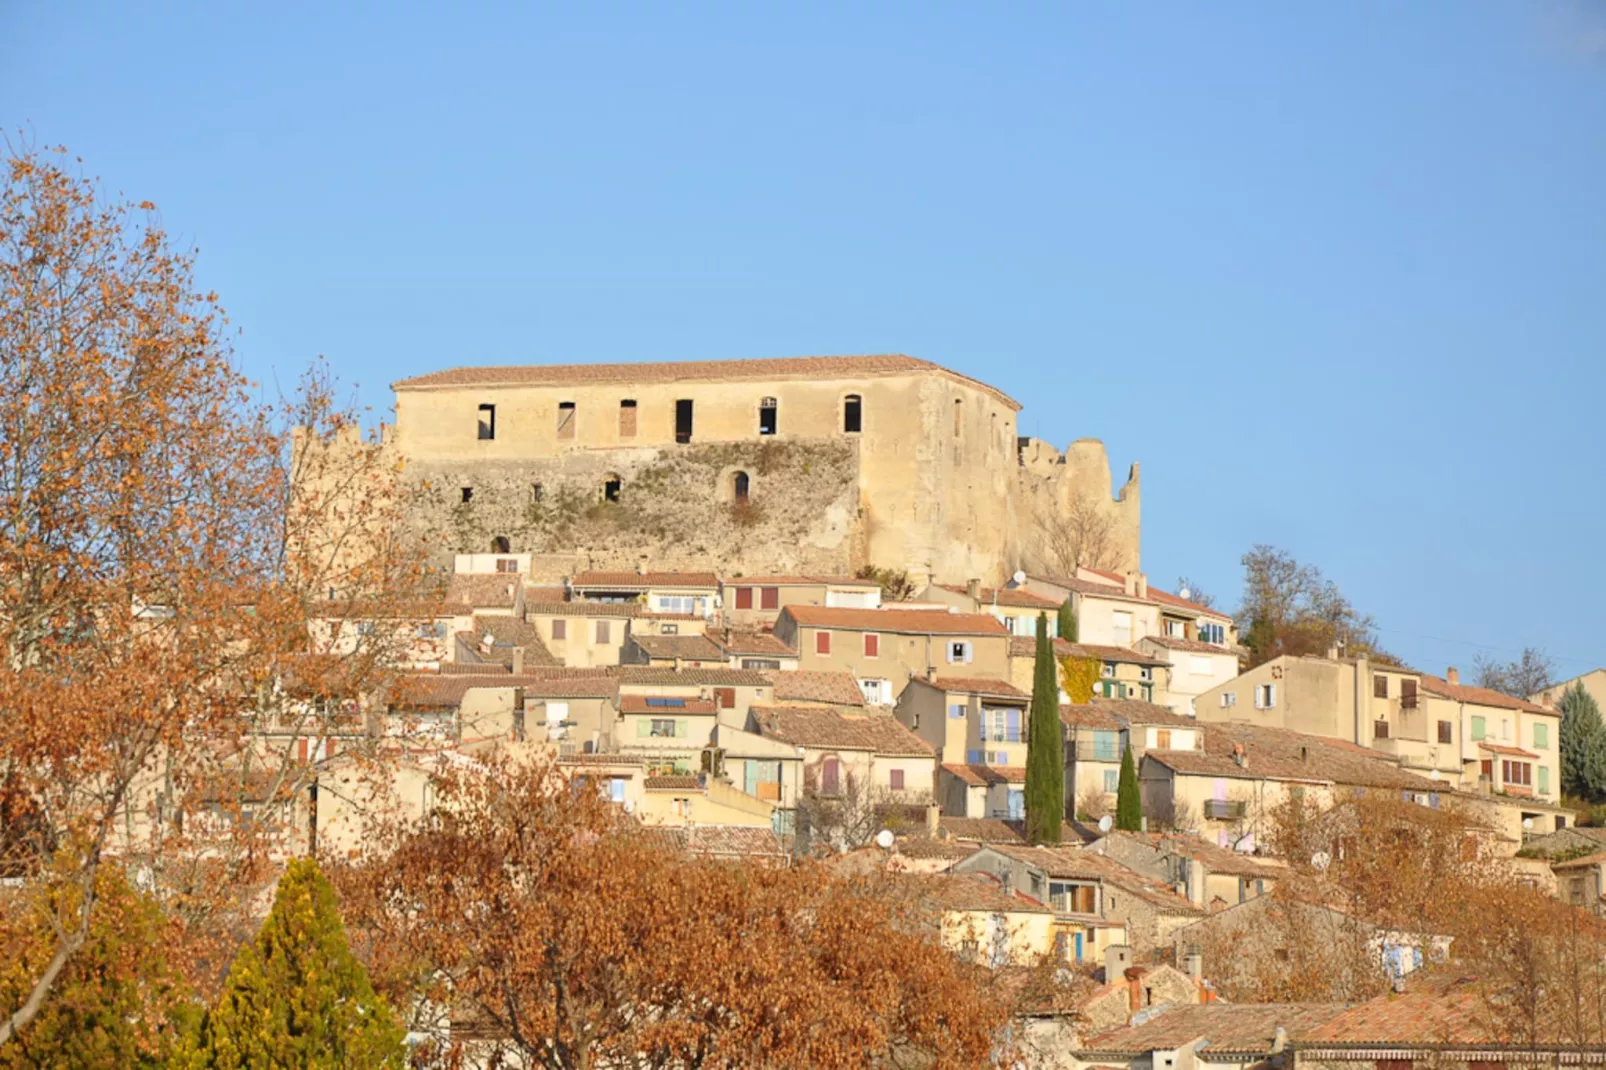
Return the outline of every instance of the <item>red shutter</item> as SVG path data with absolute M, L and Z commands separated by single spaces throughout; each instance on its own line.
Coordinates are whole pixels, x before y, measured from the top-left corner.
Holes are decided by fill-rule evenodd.
M 308 759 L 308 741 L 305 737 L 297 740 L 297 746 L 298 762 L 305 763 Z
M 816 633 L 816 653 L 822 655 L 829 655 L 831 651 L 831 633 L 824 631 L 820 631 Z
M 749 610 L 753 608 L 753 588 L 749 587 L 738 587 L 735 591 L 735 608 Z
M 900 791 L 904 789 L 904 771 L 901 769 L 893 769 L 889 771 L 889 786 L 891 790 L 898 790 Z
M 879 653 L 879 635 L 876 633 L 864 633 L 864 656 L 869 657 L 877 657 Z
M 730 709 L 735 707 L 735 693 L 734 688 L 715 688 L 714 693 L 717 707 L 721 709 Z
M 778 587 L 763 587 L 761 590 L 761 607 L 766 610 L 778 608 L 779 602 L 779 592 Z

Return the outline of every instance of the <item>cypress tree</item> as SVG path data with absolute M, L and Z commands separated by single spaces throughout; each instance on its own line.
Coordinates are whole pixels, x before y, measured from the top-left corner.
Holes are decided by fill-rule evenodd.
M 1560 704 L 1562 715 L 1559 744 L 1562 789 L 1567 794 L 1590 801 L 1599 801 L 1606 797 L 1606 731 L 1597 702 L 1581 685 L 1574 683 L 1563 694 Z
M 1115 827 L 1120 830 L 1133 831 L 1142 831 L 1142 812 L 1141 797 L 1131 748 L 1129 743 L 1124 751 L 1119 774 Z
M 200 1043 L 205 1065 L 227 1070 L 275 1068 L 401 1067 L 405 1064 L 404 1033 L 389 1007 L 374 993 L 364 968 L 351 953 L 332 889 L 311 859 L 293 859 L 279 884 L 274 905 L 256 939 L 242 948 L 232 965 L 224 989 L 205 1022 Z
M 1078 626 L 1071 599 L 1067 598 L 1058 611 L 1058 619 L 1057 628 L 1059 637 L 1070 643 L 1078 643 Z
M 1063 734 L 1059 714 L 1059 688 L 1057 668 L 1048 634 L 1046 615 L 1040 613 L 1037 625 L 1034 682 L 1029 716 L 1025 794 L 1026 836 L 1030 843 L 1056 844 L 1060 842 L 1064 802 L 1064 769 Z

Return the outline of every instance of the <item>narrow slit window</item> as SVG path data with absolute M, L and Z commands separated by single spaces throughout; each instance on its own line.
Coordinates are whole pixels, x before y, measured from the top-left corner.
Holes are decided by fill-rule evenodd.
M 460 487 L 461 504 L 468 504 L 473 500 L 473 487 Z
M 493 404 L 480 404 L 478 408 L 478 440 L 494 440 L 496 432 L 496 410 Z
M 620 401 L 619 422 L 619 434 L 621 438 L 633 438 L 637 432 L 637 402 L 632 399 L 624 399 Z
M 962 399 L 955 399 L 953 411 L 953 434 L 956 439 L 961 437 L 963 418 Z
M 606 479 L 603 486 L 603 496 L 605 501 L 616 503 L 620 501 L 622 490 L 622 478 L 614 474 Z
M 747 473 L 738 471 L 733 478 L 733 488 L 734 500 L 738 503 L 746 503 L 749 499 L 750 479 Z
M 538 503 L 542 501 L 544 497 L 544 485 L 538 482 L 531 485 L 531 499 L 532 503 Z
M 693 432 L 693 399 L 678 399 L 675 403 L 675 434 L 676 442 L 683 444 L 691 441 Z
M 576 414 L 576 403 L 569 401 L 559 402 L 557 418 L 557 437 L 561 440 L 572 440 L 575 436 Z
M 860 395 L 850 394 L 845 397 L 843 413 L 843 429 L 845 433 L 855 434 L 862 432 L 862 399 Z
M 776 398 L 770 397 L 761 399 L 759 411 L 759 435 L 773 435 L 777 433 L 778 421 L 778 403 Z

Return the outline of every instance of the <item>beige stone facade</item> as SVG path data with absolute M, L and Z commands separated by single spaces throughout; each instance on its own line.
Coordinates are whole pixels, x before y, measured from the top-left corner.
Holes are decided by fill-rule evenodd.
M 1015 570 L 1050 558 L 1041 538 L 1075 502 L 1101 519 L 1101 564 L 1124 569 L 1138 566 L 1140 511 L 1137 469 L 1116 497 L 1102 443 L 1082 439 L 1063 454 L 1041 442 L 1017 438 L 1018 402 L 986 384 L 914 357 L 890 356 L 653 364 L 460 368 L 396 382 L 396 424 L 388 439 L 416 496 L 409 505 L 427 538 L 443 552 L 583 553 L 594 567 L 694 567 L 846 576 L 865 563 L 907 571 L 918 579 L 999 581 Z

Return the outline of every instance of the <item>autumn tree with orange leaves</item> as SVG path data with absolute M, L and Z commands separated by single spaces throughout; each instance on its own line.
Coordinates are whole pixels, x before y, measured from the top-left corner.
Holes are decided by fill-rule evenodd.
M 377 988 L 397 1007 L 413 1007 L 411 1030 L 434 1038 L 432 1050 L 440 1065 L 509 1064 L 556 1068 L 817 1067 L 976 1067 L 991 1058 L 1008 1013 L 985 989 L 989 972 L 944 953 L 886 886 L 874 881 L 841 879 L 812 863 L 774 869 L 690 858 L 614 811 L 593 784 L 567 779 L 551 766 L 490 759 L 442 770 L 438 807 L 426 825 L 400 825 L 372 842 L 373 856 L 330 873 L 343 893 L 345 918 Z
M 278 406 L 259 403 L 234 365 L 218 297 L 195 286 L 192 255 L 172 250 L 152 204 L 102 203 L 102 190 L 63 152 L 11 146 L 0 161 L 0 696 L 0 871 L 16 883 L 0 905 L 8 920 L 45 917 L 44 941 L 0 1010 L 0 1050 L 40 1014 L 65 969 L 95 929 L 102 866 L 119 865 L 175 919 L 202 990 L 224 970 L 271 870 L 305 835 L 307 789 L 318 773 L 299 740 L 322 741 L 344 708 L 390 660 L 371 651 L 320 650 L 307 625 L 333 595 L 382 600 L 410 579 L 410 555 L 392 535 L 397 507 L 378 453 L 352 473 L 352 444 L 356 418 L 338 404 L 326 376 L 313 375 L 298 400 Z M 299 480 L 298 466 L 329 464 L 326 480 Z

